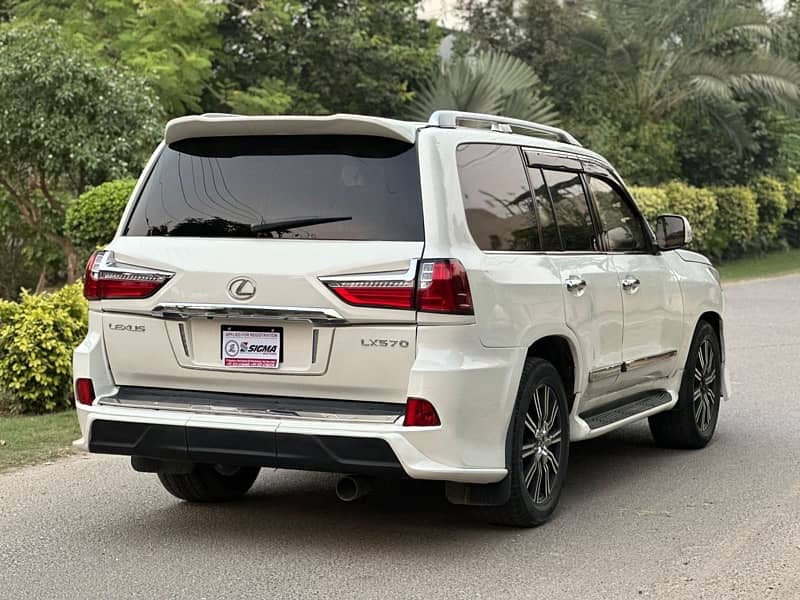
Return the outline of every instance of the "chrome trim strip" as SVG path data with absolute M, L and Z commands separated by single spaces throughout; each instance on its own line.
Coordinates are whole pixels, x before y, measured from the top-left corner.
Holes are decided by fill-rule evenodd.
M 143 314 L 154 317 L 170 320 L 184 320 L 197 317 L 206 318 L 232 318 L 286 321 L 306 321 L 321 326 L 331 326 L 347 324 L 346 320 L 335 309 L 274 306 L 220 304 L 166 303 L 160 303 L 151 310 L 138 311 L 130 308 L 119 310 L 104 307 L 103 312 L 118 312 L 134 314 Z
M 623 369 L 623 364 L 620 363 L 596 369 L 589 373 L 589 381 L 593 382 L 613 377 L 619 374 Z
M 124 408 L 159 410 L 164 410 L 202 414 L 230 415 L 263 418 L 272 418 L 294 420 L 323 421 L 362 423 L 389 424 L 403 420 L 403 414 L 389 415 L 337 414 L 307 411 L 293 411 L 285 410 L 244 408 L 202 404 L 192 405 L 156 401 L 138 402 L 134 400 L 126 400 L 121 402 L 111 397 L 100 398 L 96 403 L 100 405 Z
M 351 282 L 372 282 L 391 281 L 414 282 L 416 281 L 418 259 L 410 259 L 409 269 L 402 271 L 386 271 L 371 273 L 346 274 L 318 277 L 318 279 L 324 283 Z
M 623 371 L 627 371 L 643 367 L 655 362 L 672 358 L 677 355 L 677 350 L 673 350 L 637 359 L 623 363 Z

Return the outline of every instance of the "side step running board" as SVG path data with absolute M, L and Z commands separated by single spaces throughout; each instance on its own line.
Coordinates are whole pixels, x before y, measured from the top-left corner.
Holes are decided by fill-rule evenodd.
M 671 403 L 671 395 L 666 391 L 655 391 L 624 399 L 612 407 L 604 407 L 597 411 L 590 411 L 579 415 L 584 420 L 592 430 L 599 429 L 666 404 Z

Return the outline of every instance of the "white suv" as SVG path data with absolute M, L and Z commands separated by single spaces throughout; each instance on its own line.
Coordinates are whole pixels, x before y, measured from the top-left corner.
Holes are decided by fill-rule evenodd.
M 686 219 L 670 214 L 658 218 L 654 235 L 612 165 L 560 129 L 489 115 L 439 111 L 426 124 L 350 115 L 323 117 L 252 117 L 209 115 L 174 119 L 138 182 L 113 242 L 89 259 L 84 290 L 90 302 L 89 333 L 74 355 L 75 390 L 82 435 L 75 444 L 90 452 L 130 455 L 135 470 L 156 473 L 168 491 L 187 501 L 220 501 L 244 495 L 263 466 L 347 473 L 336 490 L 346 500 L 366 493 L 372 475 L 445 481 L 450 502 L 484 506 L 491 521 L 526 527 L 544 522 L 555 508 L 567 471 L 569 443 L 592 438 L 646 417 L 658 444 L 699 449 L 710 441 L 725 391 L 722 298 L 717 272 L 703 256 L 681 249 L 692 236 Z

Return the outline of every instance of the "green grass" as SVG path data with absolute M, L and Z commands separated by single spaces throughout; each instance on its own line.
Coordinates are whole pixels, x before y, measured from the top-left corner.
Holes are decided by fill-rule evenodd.
M 67 455 L 72 452 L 71 442 L 80 437 L 77 418 L 74 409 L 58 413 L 38 416 L 14 416 L 0 415 L 0 472 L 14 468 L 45 461 Z
M 769 277 L 796 272 L 800 272 L 800 248 L 787 251 L 780 251 L 766 254 L 762 256 L 745 258 L 724 263 L 718 266 L 719 271 L 722 279 L 729 282 L 739 280 Z

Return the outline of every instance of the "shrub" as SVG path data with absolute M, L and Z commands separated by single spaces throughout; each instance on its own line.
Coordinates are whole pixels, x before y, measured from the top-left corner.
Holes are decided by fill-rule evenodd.
M 717 208 L 717 216 L 715 226 L 710 238 L 710 249 L 715 256 L 728 258 L 738 256 L 752 246 L 758 227 L 758 209 L 755 195 L 753 191 L 743 186 L 714 188 L 712 192 L 716 198 Z
M 685 216 L 691 225 L 693 233 L 693 240 L 691 247 L 702 252 L 708 252 L 710 247 L 710 239 L 715 225 L 717 209 L 717 203 L 713 193 L 709 189 L 696 188 L 680 182 L 672 182 L 662 187 L 667 197 L 667 208 L 668 212 Z
M 70 205 L 67 211 L 65 226 L 66 233 L 73 243 L 82 253 L 89 254 L 99 246 L 106 244 L 113 238 L 125 207 L 136 183 L 135 179 L 122 179 L 104 183 L 83 193 L 77 200 Z
M 779 236 L 788 207 L 783 185 L 779 180 L 766 176 L 761 176 L 753 183 L 753 191 L 755 192 L 758 209 L 759 225 L 756 239 L 763 250 L 775 247 Z
M 796 247 L 800 247 L 800 175 L 793 175 L 784 185 L 784 192 L 787 202 L 787 210 L 784 227 L 784 236 L 790 245 Z
M 663 189 L 654 187 L 631 187 L 629 190 L 634 197 L 638 206 L 644 215 L 653 226 L 655 223 L 655 218 L 660 214 L 664 214 L 667 209 L 667 196 Z
M 73 349 L 84 337 L 87 327 L 87 305 L 82 295 L 81 283 L 76 283 L 65 287 L 56 292 L 36 295 L 23 291 L 19 302 L 0 301 L 0 385 L 5 396 L 22 412 L 36 413 L 49 412 L 69 407 L 71 403 L 71 362 Z

